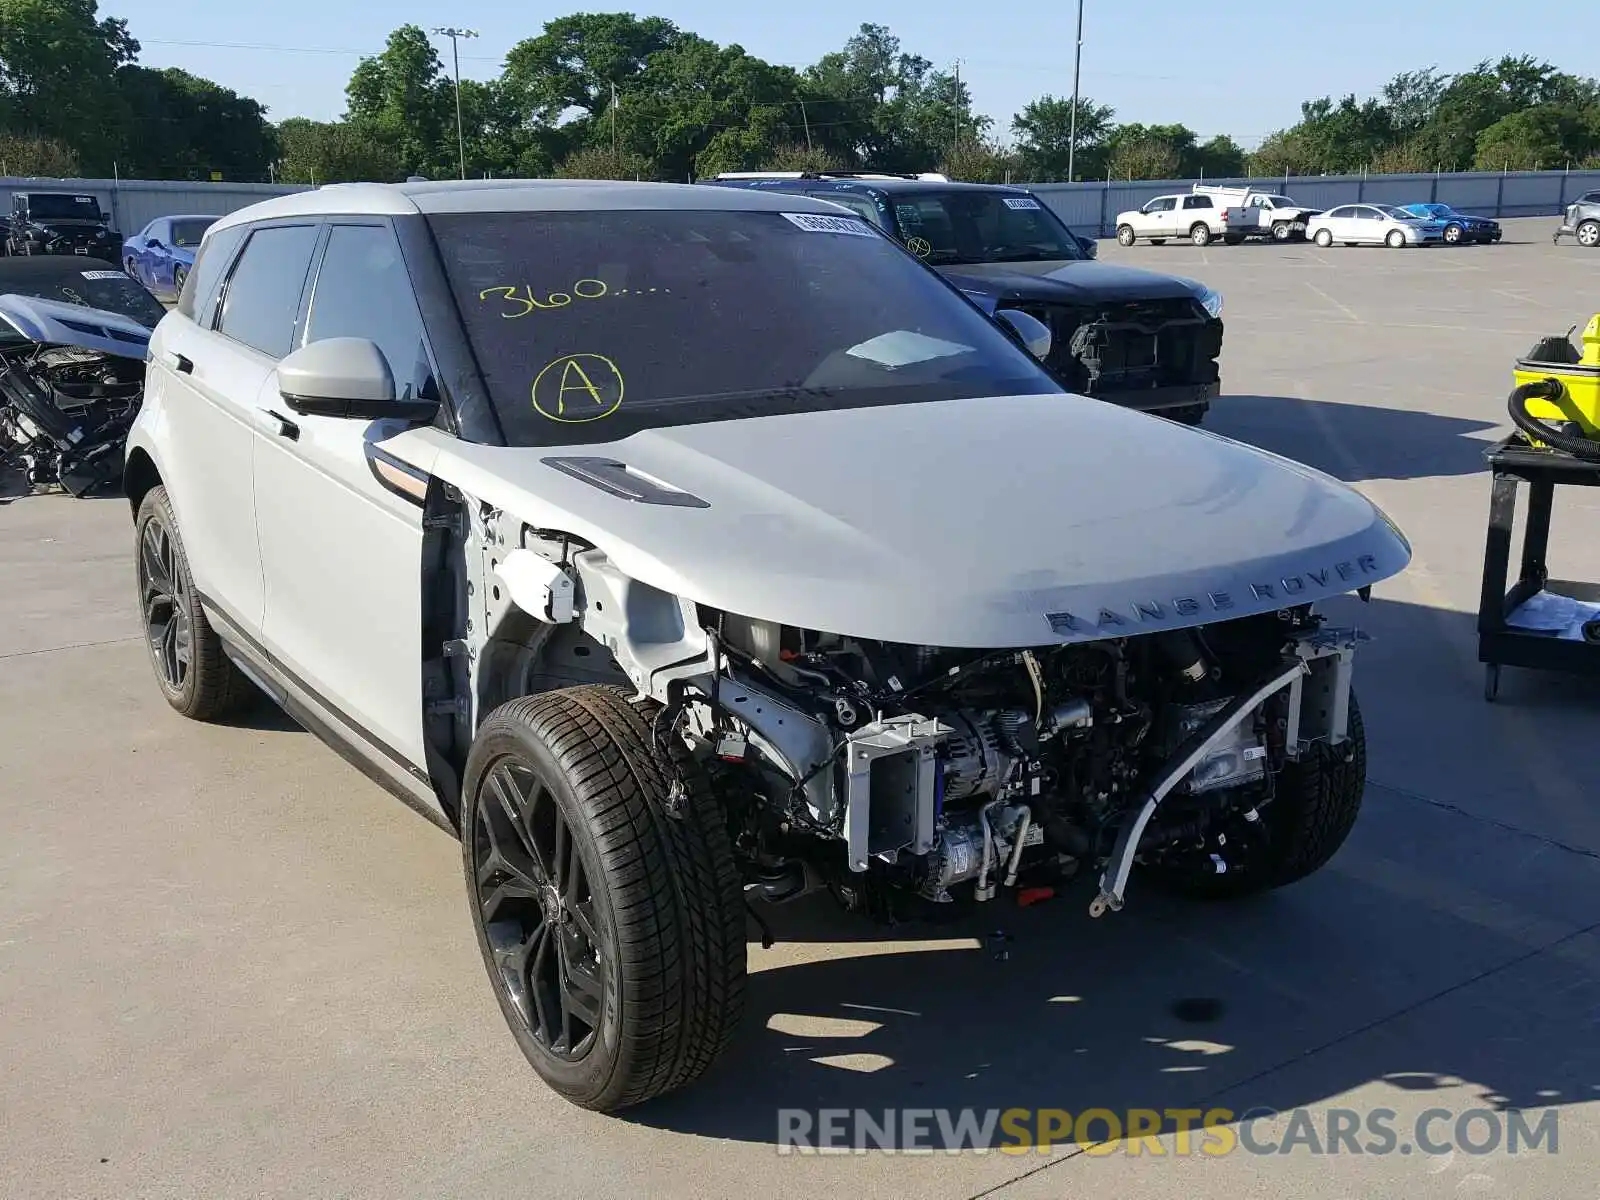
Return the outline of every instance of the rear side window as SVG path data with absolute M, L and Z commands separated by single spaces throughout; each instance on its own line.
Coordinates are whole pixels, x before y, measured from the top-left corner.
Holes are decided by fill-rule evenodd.
M 336 337 L 360 337 L 376 343 L 389 363 L 400 400 L 413 398 L 426 391 L 432 374 L 424 345 L 422 321 L 413 296 L 413 287 L 392 231 L 384 226 L 334 225 L 314 284 L 305 338 L 307 342 Z
M 252 233 L 226 286 L 218 329 L 227 336 L 278 360 L 288 354 L 291 348 L 300 298 L 319 231 L 316 225 L 258 228 Z
M 1183 207 L 1186 209 L 1211 209 L 1213 206 L 1210 196 L 1201 195 L 1185 197 Z
M 220 282 L 233 255 L 247 230 L 246 226 L 233 226 L 220 231 L 203 242 L 193 268 L 187 277 L 178 302 L 178 312 L 204 326 L 209 326 L 212 307 Z
M 845 206 L 875 226 L 882 227 L 884 223 L 883 219 L 876 205 L 869 196 L 838 191 L 811 190 L 807 194 L 819 199 Z

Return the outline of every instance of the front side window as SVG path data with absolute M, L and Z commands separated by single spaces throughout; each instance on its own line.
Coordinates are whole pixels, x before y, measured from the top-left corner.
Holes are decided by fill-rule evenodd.
M 205 233 L 218 218 L 178 218 L 171 221 L 170 237 L 172 246 L 180 248 L 192 248 L 199 245 Z
M 306 326 L 305 342 L 337 337 L 362 337 L 375 343 L 383 353 L 393 374 L 398 399 L 413 399 L 426 389 L 432 373 L 424 346 L 422 322 L 414 298 L 412 285 L 393 233 L 385 226 L 336 225 L 331 229 L 326 249 L 315 279 Z
M 453 292 L 508 442 L 523 446 L 612 441 L 646 428 L 832 409 L 1061 391 L 1033 359 L 978 310 L 884 236 L 853 217 L 803 213 L 675 210 L 442 214 L 428 218 Z
M 1145 211 L 1149 213 L 1157 213 L 1175 210 L 1175 197 L 1163 197 L 1151 201 L 1146 207 Z
M 261 227 L 252 233 L 226 286 L 218 329 L 221 333 L 278 360 L 290 352 L 300 298 L 319 231 L 316 225 Z

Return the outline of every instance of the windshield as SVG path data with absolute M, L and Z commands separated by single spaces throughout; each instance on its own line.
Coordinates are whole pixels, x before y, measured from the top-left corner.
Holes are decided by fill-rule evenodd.
M 840 408 L 1061 390 L 1033 359 L 967 300 L 862 221 L 840 214 L 673 210 L 446 214 L 429 218 L 459 308 L 508 442 L 521 446 L 613 441 L 644 428 Z
M 890 198 L 901 241 L 919 257 L 934 265 L 1069 260 L 1086 258 L 1078 244 L 1058 218 L 1037 199 L 1024 193 L 976 191 L 897 193 Z
M 90 195 L 35 193 L 28 196 L 28 211 L 31 218 L 37 220 L 68 219 L 101 220 L 103 215 L 96 198 Z
M 1391 218 L 1404 221 L 1415 221 L 1420 219 L 1417 214 L 1408 212 L 1396 207 L 1379 205 L 1379 210 Z
M 205 232 L 218 218 L 209 217 L 205 218 L 196 218 L 174 219 L 171 223 L 172 244 L 177 247 L 189 248 L 198 246 Z
M 153 295 L 135 281 L 109 264 L 102 264 L 97 268 L 78 260 L 63 259 L 62 270 L 43 272 L 33 268 L 21 275 L 8 271 L 0 263 L 0 294 L 11 293 L 68 303 L 111 312 L 127 317 L 152 330 L 165 314 L 165 309 Z M 14 260 L 21 264 L 38 263 L 36 258 Z

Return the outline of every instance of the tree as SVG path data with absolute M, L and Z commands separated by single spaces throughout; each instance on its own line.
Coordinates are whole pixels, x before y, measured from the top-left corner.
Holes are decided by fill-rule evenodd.
M 1026 105 L 1012 120 L 1011 129 L 1017 140 L 1018 169 L 1031 181 L 1066 181 L 1069 157 L 1078 178 L 1104 178 L 1107 142 L 1113 131 L 1114 109 L 1081 96 L 1078 101 L 1076 119 L 1076 151 L 1069 156 L 1073 124 L 1071 98 L 1060 98 L 1047 94 Z
M 612 88 L 622 89 L 642 74 L 652 55 L 681 44 L 687 36 L 670 21 L 657 17 L 640 19 L 629 13 L 580 13 L 549 21 L 540 35 L 517 43 L 506 56 L 503 79 L 530 118 L 551 126 L 575 110 L 592 119 L 602 114 L 610 103 Z
M 866 166 L 889 171 L 923 170 L 938 145 L 949 146 L 955 134 L 953 122 L 947 125 L 942 140 L 931 146 L 927 143 L 929 107 L 923 96 L 933 69 L 930 60 L 902 51 L 900 41 L 884 26 L 864 23 L 840 51 L 827 54 L 805 72 L 805 81 L 816 93 L 832 102 L 834 135 L 850 158 Z
M 1382 93 L 1384 106 L 1388 110 L 1391 127 L 1398 138 L 1413 139 L 1433 120 L 1450 79 L 1440 74 L 1435 66 L 1404 72 L 1393 77 L 1384 87 Z
M 967 182 L 986 183 L 1008 183 L 1019 177 L 1019 159 L 1012 149 L 998 142 L 977 136 L 965 137 L 947 153 L 941 165 L 941 170 L 953 179 Z
M 140 46 L 128 33 L 125 21 L 114 18 L 98 19 L 96 0 L 0 0 L 0 131 L 31 138 L 56 139 L 72 147 L 89 170 L 109 172 L 117 152 L 117 134 L 122 126 L 120 98 L 111 84 L 117 68 L 135 58 Z
M 593 146 L 579 149 L 566 158 L 556 169 L 556 175 L 562 178 L 604 180 L 631 180 L 651 178 L 651 165 L 646 159 L 626 151 L 614 152 L 608 147 Z
M 406 172 L 392 147 L 371 137 L 364 131 L 346 122 L 326 123 L 291 117 L 279 124 L 276 131 L 281 153 L 276 174 L 282 182 L 316 185 L 339 182 L 392 182 L 404 178 Z
M 346 120 L 383 145 L 403 164 L 405 170 L 434 177 L 457 174 L 453 84 L 444 74 L 436 50 L 421 27 L 407 24 L 391 33 L 382 54 L 360 60 L 346 88 L 348 106 Z
M 1247 156 L 1241 147 L 1228 135 L 1217 135 L 1190 151 L 1183 173 L 1211 179 L 1239 178 L 1245 175 L 1247 170 Z
M 114 80 L 125 110 L 118 165 L 123 174 L 157 178 L 208 179 L 213 171 L 231 179 L 264 179 L 277 154 L 276 136 L 262 105 L 220 85 L 178 69 L 155 70 L 135 65 L 119 67 Z
M 1181 174 L 1185 149 L 1170 133 L 1170 127 L 1148 127 L 1137 124 L 1119 126 L 1112 137 L 1106 166 L 1112 178 L 1121 179 L 1161 180 L 1177 178 Z M 1191 148 L 1194 135 L 1185 129 Z
M 1563 105 L 1545 103 L 1532 106 L 1510 114 L 1486 129 L 1477 138 L 1474 166 L 1479 170 L 1534 170 L 1560 168 L 1573 159 L 1581 160 L 1600 146 L 1594 119 L 1588 112 Z
M 77 175 L 80 169 L 77 156 L 68 145 L 56 140 L 0 133 L 0 175 L 64 178 Z

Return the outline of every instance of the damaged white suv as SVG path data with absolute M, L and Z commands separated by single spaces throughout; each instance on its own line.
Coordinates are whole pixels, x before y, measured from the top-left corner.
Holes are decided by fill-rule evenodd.
M 553 1088 L 582 1106 L 615 1110 L 695 1079 L 730 1040 L 744 993 L 747 913 L 821 888 L 867 916 L 913 916 L 1083 876 L 1095 915 L 1120 908 L 1133 869 L 1194 894 L 1239 894 L 1282 885 L 1320 868 L 1348 834 L 1362 797 L 1365 745 L 1349 679 L 1358 634 L 1324 625 L 1313 602 L 1368 587 L 1405 567 L 1410 547 L 1387 519 L 1358 493 L 1308 468 L 1164 420 L 1062 392 L 1035 360 L 1049 334 L 1023 316 L 1003 327 L 888 237 L 826 202 L 760 192 L 653 184 L 472 182 L 337 186 L 274 200 L 226 216 L 209 230 L 177 310 L 155 332 L 145 402 L 128 444 L 126 485 L 135 515 L 139 599 L 159 686 L 179 713 L 216 719 L 261 690 L 392 790 L 460 834 L 472 916 L 493 989 L 522 1050 Z

